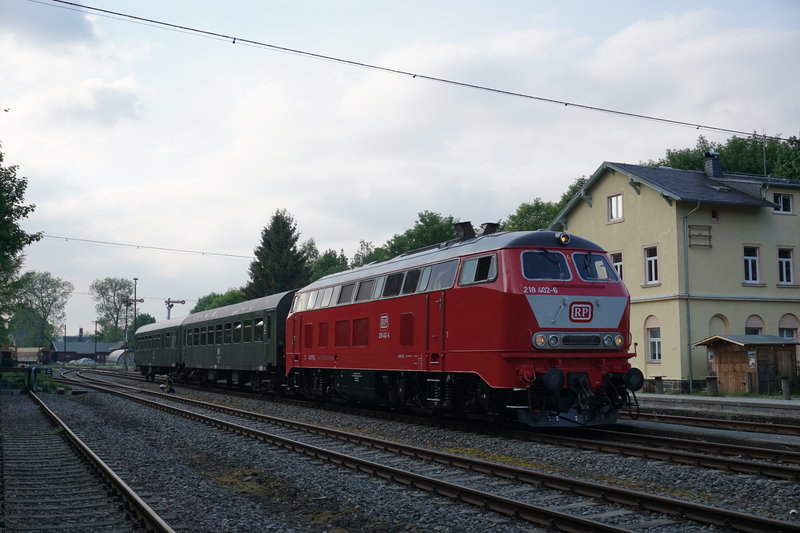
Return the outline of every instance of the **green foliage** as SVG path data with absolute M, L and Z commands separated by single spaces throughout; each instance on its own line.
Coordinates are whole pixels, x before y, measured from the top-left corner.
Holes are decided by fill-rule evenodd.
M 190 310 L 190 313 L 195 313 L 224 306 L 243 302 L 247 299 L 242 289 L 232 288 L 222 294 L 214 292 L 199 298 L 196 305 Z
M 70 296 L 75 289 L 71 282 L 55 277 L 50 272 L 38 272 L 32 271 L 26 273 L 20 278 L 21 282 L 19 297 L 25 303 L 26 307 L 14 317 L 15 338 L 18 345 L 35 347 L 40 346 L 47 346 L 52 342 L 65 319 L 65 307 Z
M 657 161 L 651 160 L 644 164 L 666 166 L 678 169 L 691 170 L 699 170 L 704 168 L 705 152 L 714 151 L 720 154 L 724 171 L 760 175 L 770 175 L 791 179 L 800 179 L 800 141 L 796 136 L 783 140 L 760 137 L 755 134 L 750 137 L 732 137 L 724 143 L 715 143 L 708 140 L 700 134 L 695 148 L 667 149 L 665 156 Z
M 29 307 L 25 307 L 15 314 L 11 321 L 11 325 L 14 344 L 21 347 L 46 347 L 50 345 L 60 333 L 59 328 L 51 324 L 39 314 L 36 310 Z
M 359 248 L 354 255 L 350 263 L 351 268 L 356 268 L 370 263 L 370 262 L 388 259 L 390 257 L 387 251 L 382 248 L 377 248 L 372 244 L 374 243 L 361 240 L 359 242 Z
M 251 263 L 249 271 L 250 280 L 243 290 L 247 298 L 251 299 L 294 289 L 305 285 L 310 278 L 310 270 L 305 253 L 298 246 L 299 233 L 293 218 L 285 209 L 278 209 L 272 217 L 268 226 L 263 229 L 261 243 L 255 250 L 255 260 Z
M 532 202 L 527 202 L 520 204 L 515 213 L 510 215 L 508 219 L 502 222 L 500 227 L 501 231 L 534 231 L 548 227 L 550 223 L 556 216 L 560 210 L 557 203 L 543 201 L 541 198 L 537 198 Z
M 102 329 L 98 336 L 98 340 L 109 342 L 124 340 L 126 321 L 133 321 L 133 311 L 130 307 L 134 289 L 133 281 L 123 278 L 115 278 L 109 277 L 101 280 L 95 280 L 90 287 L 90 294 L 95 303 L 95 307 L 98 317 L 98 322 Z
M 310 281 L 314 281 L 330 274 L 344 271 L 348 269 L 348 261 L 342 249 L 338 254 L 333 249 L 328 249 L 317 258 L 312 265 Z
M 147 313 L 137 313 L 137 315 L 134 319 L 131 329 L 134 333 L 138 328 L 148 324 L 156 323 L 156 318 Z
M 19 225 L 19 221 L 27 217 L 35 208 L 34 204 L 27 205 L 23 203 L 28 179 L 17 177 L 17 166 L 3 166 L 4 156 L 0 149 L 0 341 L 9 342 L 8 321 L 13 313 L 20 309 L 21 303 L 18 296 L 21 285 L 18 274 L 22 264 L 22 252 L 24 247 L 42 238 L 42 233 L 28 234 Z

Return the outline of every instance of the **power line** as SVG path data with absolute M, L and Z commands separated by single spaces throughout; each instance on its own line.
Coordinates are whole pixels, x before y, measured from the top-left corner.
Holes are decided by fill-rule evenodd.
M 91 11 L 114 18 L 197 35 L 229 41 L 235 44 L 239 43 L 281 52 L 373 70 L 426 80 L 508 96 L 518 97 L 541 102 L 639 119 L 723 133 L 783 141 L 781 137 L 775 136 L 757 135 L 757 133 L 671 119 L 566 101 L 506 90 L 407 71 L 321 54 L 286 47 L 234 36 L 127 14 L 75 3 L 64 0 L 50 0 L 78 11 Z M 49 5 L 39 0 L 30 0 L 38 3 Z
M 63 240 L 68 242 L 72 241 L 91 244 L 99 245 L 123 247 L 141 249 L 200 255 L 205 256 L 211 256 L 237 258 L 253 260 L 254 256 L 249 256 L 214 252 L 190 250 L 155 246 L 105 241 L 70 237 L 44 234 L 44 238 Z

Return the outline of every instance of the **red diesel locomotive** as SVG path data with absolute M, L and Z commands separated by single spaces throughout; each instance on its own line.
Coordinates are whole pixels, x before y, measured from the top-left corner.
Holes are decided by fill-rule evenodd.
M 290 392 L 307 397 L 338 398 L 444 413 L 458 413 L 485 420 L 512 418 L 531 426 L 597 425 L 615 422 L 620 408 L 632 406 L 631 393 L 642 388 L 643 374 L 630 366 L 629 295 L 601 247 L 583 238 L 550 231 L 496 233 L 490 224 L 477 236 L 469 223 L 461 223 L 461 238 L 320 279 L 296 292 L 286 325 L 286 378 Z

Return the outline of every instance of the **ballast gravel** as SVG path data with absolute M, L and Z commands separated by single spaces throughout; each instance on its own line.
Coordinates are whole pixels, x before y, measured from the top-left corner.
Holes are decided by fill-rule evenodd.
M 42 394 L 47 404 L 96 450 L 105 450 L 103 457 L 160 514 L 177 530 L 197 532 L 303 531 L 320 532 L 452 532 L 475 531 L 520 532 L 542 530 L 541 526 L 501 515 L 367 475 L 227 433 L 106 394 L 93 392 L 82 395 Z M 177 387 L 176 395 L 212 401 L 300 421 L 521 466 L 553 474 L 599 482 L 793 522 L 800 525 L 792 510 L 800 509 L 800 484 L 687 466 L 520 441 L 259 400 L 186 390 Z M 685 531 L 663 525 L 658 532 Z

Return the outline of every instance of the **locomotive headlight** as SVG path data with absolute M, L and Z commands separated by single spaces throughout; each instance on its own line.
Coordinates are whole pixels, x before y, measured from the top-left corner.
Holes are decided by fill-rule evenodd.
M 608 348 L 612 348 L 614 345 L 614 340 L 611 335 L 605 335 L 603 338 L 603 342 L 604 346 Z
M 547 344 L 547 339 L 545 335 L 540 333 L 533 336 L 533 342 L 536 347 L 543 347 Z
M 559 233 L 556 237 L 558 240 L 562 245 L 566 245 L 570 243 L 571 238 L 569 234 L 562 232 L 563 233 Z
M 619 348 L 623 346 L 624 342 L 624 337 L 620 334 L 616 334 L 614 337 L 614 344 Z
M 556 335 L 550 335 L 548 339 L 548 344 L 552 347 L 554 347 L 558 345 L 560 341 L 559 337 Z

